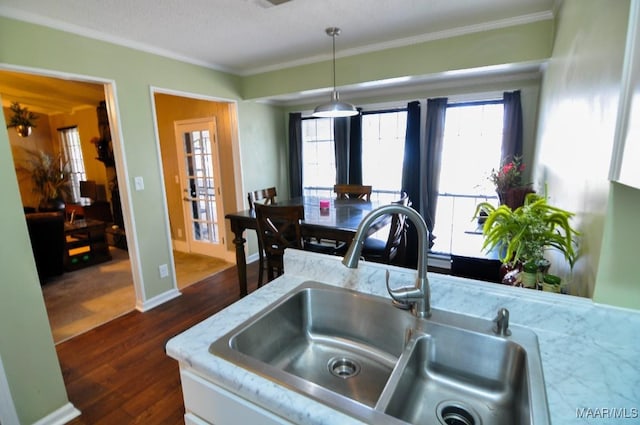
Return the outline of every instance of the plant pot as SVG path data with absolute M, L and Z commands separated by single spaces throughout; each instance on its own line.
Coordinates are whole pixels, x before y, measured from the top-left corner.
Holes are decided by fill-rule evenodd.
M 520 276 L 523 287 L 531 289 L 538 289 L 538 265 L 528 263 L 524 265 Z
M 517 187 L 515 188 L 511 188 L 504 191 L 497 191 L 500 203 L 506 205 L 513 210 L 523 205 L 526 195 L 534 192 L 530 187 Z
M 543 291 L 549 292 L 560 293 L 561 291 L 561 279 L 557 276 L 548 274 L 544 276 L 542 285 Z
M 16 131 L 20 137 L 27 137 L 31 135 L 32 131 L 32 126 L 18 125 L 15 127 Z

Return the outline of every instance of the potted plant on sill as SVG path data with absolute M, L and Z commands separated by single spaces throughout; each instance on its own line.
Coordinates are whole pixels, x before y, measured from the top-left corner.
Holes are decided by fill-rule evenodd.
M 32 133 L 32 128 L 36 128 L 35 121 L 39 117 L 28 110 L 26 107 L 22 108 L 18 102 L 12 102 L 10 109 L 13 114 L 10 118 L 6 128 L 14 127 L 20 137 L 27 137 Z
M 492 169 L 489 178 L 494 185 L 501 204 L 506 204 L 513 210 L 522 205 L 527 194 L 533 192 L 530 184 L 524 184 L 522 180 L 522 174 L 526 167 L 522 162 L 521 157 L 515 156 L 513 160 L 503 163 L 498 170 Z
M 484 241 L 482 250 L 498 252 L 500 261 L 512 268 L 522 268 L 530 272 L 536 269 L 544 268 L 548 269 L 549 263 L 543 256 L 546 249 L 553 248 L 561 252 L 572 268 L 577 258 L 577 238 L 579 234 L 571 225 L 569 221 L 575 214 L 548 204 L 546 197 L 542 197 L 534 193 L 528 193 L 523 205 L 515 209 L 503 204 L 497 207 L 487 202 L 479 203 L 476 209 L 475 217 L 479 216 L 480 212 L 484 211 L 487 215 L 483 228 Z
M 41 211 L 64 209 L 64 201 L 71 196 L 70 175 L 67 163 L 63 161 L 62 155 L 53 155 L 39 150 L 36 151 L 24 149 L 29 156 L 24 165 L 18 166 L 18 171 L 30 177 L 33 184 L 33 191 L 39 195 L 39 200 L 38 209 Z

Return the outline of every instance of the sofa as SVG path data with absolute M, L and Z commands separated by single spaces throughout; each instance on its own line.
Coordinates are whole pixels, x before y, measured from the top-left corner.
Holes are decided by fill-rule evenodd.
M 33 253 L 41 285 L 54 276 L 61 275 L 64 271 L 64 257 L 65 243 L 64 224 L 65 218 L 63 210 L 55 212 L 35 212 L 25 214 L 29 234 Z

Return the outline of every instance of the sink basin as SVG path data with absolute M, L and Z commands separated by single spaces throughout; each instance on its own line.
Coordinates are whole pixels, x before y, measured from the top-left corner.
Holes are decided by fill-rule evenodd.
M 316 396 L 322 394 L 323 399 L 327 397 L 342 403 L 342 396 L 372 408 L 377 401 L 396 364 L 406 345 L 405 330 L 415 326 L 416 319 L 406 312 L 392 307 L 387 300 L 322 284 L 310 284 L 302 287 L 229 333 L 211 346 L 210 352 L 245 367 L 273 378 L 290 387 Z
M 532 424 L 529 404 L 530 396 L 527 368 L 527 350 L 520 345 L 504 338 L 474 332 L 464 329 L 432 324 L 427 335 L 416 338 L 409 349 L 410 353 L 389 394 L 380 404 L 386 413 L 410 423 L 433 423 L 433 417 L 437 418 L 444 424 Z
M 549 420 L 537 339 L 533 331 L 511 326 L 512 336 L 502 337 L 492 333 L 492 321 L 435 310 L 430 319 L 420 319 L 392 305 L 390 300 L 316 282 L 307 282 L 252 317 L 213 343 L 208 351 L 215 355 L 368 423 L 435 423 L 435 417 L 443 424 L 548 424 Z

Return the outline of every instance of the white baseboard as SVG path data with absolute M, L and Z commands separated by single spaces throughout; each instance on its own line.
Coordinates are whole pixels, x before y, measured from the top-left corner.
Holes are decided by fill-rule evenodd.
M 164 303 L 181 295 L 180 291 L 174 288 L 174 289 L 165 292 L 141 303 L 138 301 L 136 305 L 136 309 L 141 312 L 145 312 L 150 310 Z
M 48 415 L 34 423 L 33 425 L 63 425 L 69 422 L 76 417 L 80 416 L 81 412 L 77 409 L 70 403 L 66 403 L 65 405 Z

